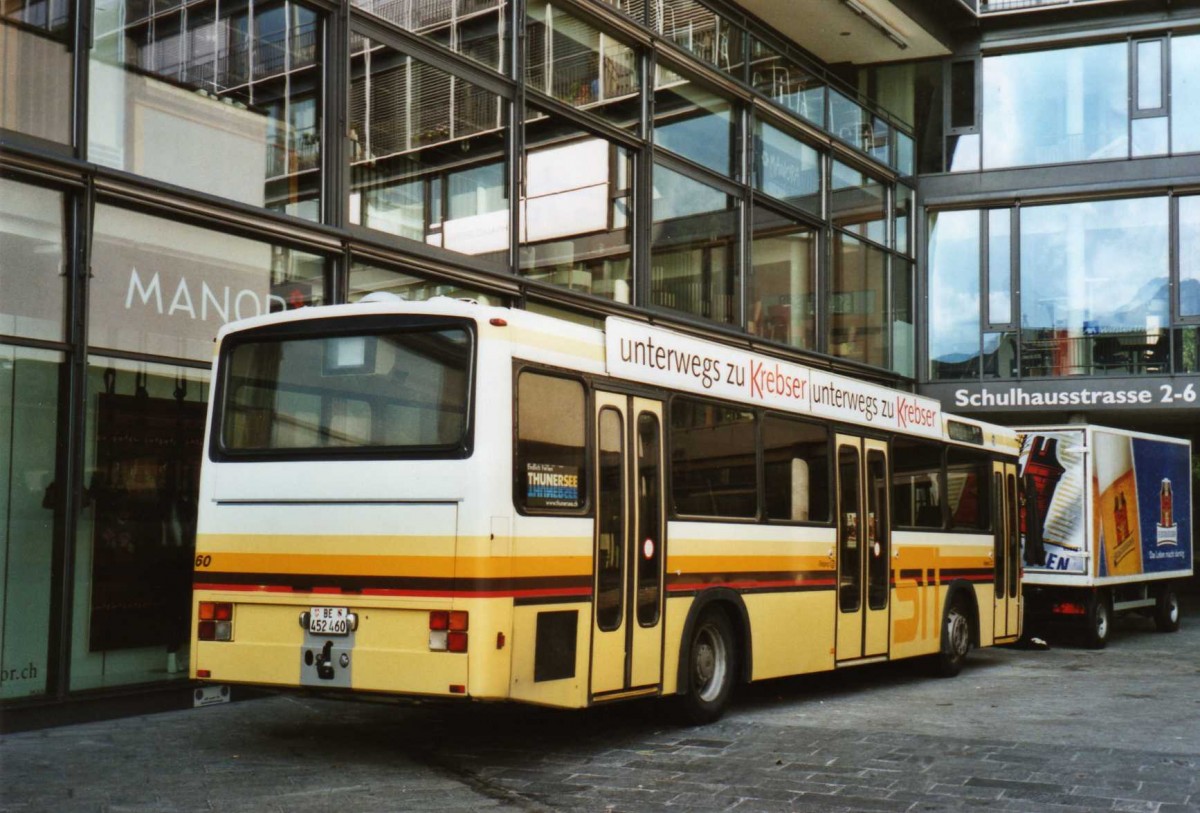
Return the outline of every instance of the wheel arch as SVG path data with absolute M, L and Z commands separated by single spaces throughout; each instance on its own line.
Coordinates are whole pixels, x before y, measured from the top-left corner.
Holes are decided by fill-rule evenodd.
M 945 623 L 949 609 L 956 600 L 961 600 L 968 611 L 968 618 L 970 633 L 970 642 L 976 648 L 980 647 L 980 615 L 977 595 L 973 585 L 969 582 L 960 579 L 951 582 L 948 586 L 941 616 L 941 624 L 938 639 L 944 633 Z
M 687 685 L 687 647 L 699 618 L 707 608 L 717 606 L 725 612 L 737 637 L 738 669 L 736 675 L 737 682 L 748 683 L 752 674 L 752 636 L 748 612 L 740 594 L 733 589 L 717 587 L 704 590 L 697 595 L 690 608 L 681 635 L 680 655 L 677 666 L 676 694 L 685 694 Z

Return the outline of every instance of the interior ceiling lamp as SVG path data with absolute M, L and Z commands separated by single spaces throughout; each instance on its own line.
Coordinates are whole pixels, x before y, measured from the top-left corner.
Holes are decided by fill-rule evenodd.
M 909 45 L 899 31 L 857 0 L 841 0 L 844 5 L 880 32 L 894 43 L 902 50 L 908 49 Z

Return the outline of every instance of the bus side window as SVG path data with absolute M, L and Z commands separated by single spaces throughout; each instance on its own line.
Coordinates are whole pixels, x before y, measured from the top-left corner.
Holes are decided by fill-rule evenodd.
M 583 384 L 575 380 L 525 371 L 519 375 L 517 389 L 517 426 L 514 465 L 515 501 L 518 507 L 531 512 L 577 510 L 586 504 L 587 476 L 585 461 L 586 399 Z
M 895 527 L 903 527 L 940 529 L 943 525 L 942 514 L 943 495 L 946 491 L 942 487 L 942 452 L 939 444 L 896 436 L 892 442 L 891 464 L 893 469 L 892 496 L 892 508 Z
M 985 453 L 953 446 L 947 451 L 947 491 L 952 529 L 973 530 L 989 530 L 992 526 L 991 508 L 989 504 L 990 460 Z
M 757 416 L 754 411 L 691 398 L 675 397 L 671 401 L 672 496 L 676 512 L 683 515 L 752 518 L 757 515 L 758 492 L 756 454 Z
M 830 520 L 829 437 L 827 427 L 773 415 L 766 415 L 762 421 L 763 432 L 764 482 L 766 515 L 769 520 L 790 521 L 826 522 Z

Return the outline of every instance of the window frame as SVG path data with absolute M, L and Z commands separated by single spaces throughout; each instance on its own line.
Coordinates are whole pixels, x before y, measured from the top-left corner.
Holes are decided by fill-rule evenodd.
M 664 441 L 667 453 L 666 462 L 667 515 L 669 520 L 719 522 L 732 523 L 761 524 L 764 518 L 762 501 L 763 493 L 761 475 L 763 469 L 761 431 L 762 411 L 751 406 L 695 395 L 677 393 L 672 391 L 664 401 Z M 753 428 L 754 457 L 753 470 L 755 481 L 755 510 L 753 516 L 741 516 L 721 514 L 692 514 L 679 511 L 676 502 L 676 469 L 674 431 L 672 423 L 675 403 L 680 400 L 709 405 L 722 409 L 731 408 L 747 412 L 752 416 Z
M 461 317 L 439 316 L 390 315 L 355 318 L 324 317 L 312 320 L 295 321 L 255 328 L 232 334 L 222 342 L 219 359 L 221 373 L 211 385 L 213 404 L 207 453 L 211 461 L 221 463 L 311 462 L 351 460 L 458 460 L 470 458 L 474 453 L 476 396 L 479 345 L 478 328 L 473 320 Z M 406 447 L 388 446 L 237 450 L 226 448 L 223 437 L 226 392 L 230 384 L 230 354 L 239 346 L 253 342 L 285 340 L 291 338 L 311 338 L 314 327 L 321 330 L 320 338 L 355 335 L 372 335 L 443 328 L 461 329 L 466 333 L 469 343 L 464 426 L 458 442 L 444 446 Z
M 594 389 L 591 379 L 572 371 L 514 360 L 512 374 L 512 428 L 511 433 L 512 475 L 512 503 L 519 516 L 587 517 L 592 515 L 594 486 L 591 476 L 586 477 L 580 506 L 573 508 L 529 508 L 518 495 L 519 471 L 520 459 L 517 452 L 519 440 L 519 379 L 522 374 L 527 373 L 576 382 L 582 387 L 583 399 L 583 433 L 583 471 L 590 475 L 592 471 L 594 448 L 593 437 L 595 429 Z
M 1170 64 L 1169 37 L 1164 35 L 1159 37 L 1131 38 L 1129 59 L 1130 71 L 1129 115 L 1131 122 L 1136 119 L 1170 117 Z M 1141 62 L 1139 56 L 1140 45 L 1158 43 L 1160 47 L 1159 56 L 1158 76 L 1160 95 L 1160 103 L 1157 107 L 1149 108 L 1139 107 L 1139 100 L 1141 72 Z
M 836 429 L 833 423 L 810 420 L 796 414 L 771 410 L 759 410 L 758 431 L 758 445 L 762 468 L 759 475 L 760 506 L 759 510 L 763 523 L 770 525 L 812 527 L 831 527 L 835 519 L 835 513 L 831 508 L 836 488 L 833 478 L 835 451 L 833 446 Z M 822 520 L 800 520 L 773 518 L 768 515 L 766 501 L 766 461 L 765 428 L 767 420 L 785 420 L 792 423 L 802 424 L 821 428 L 825 434 L 825 459 L 826 493 L 825 506 L 826 518 Z
M 1020 313 L 1019 290 L 1019 254 L 1020 250 L 1019 215 L 1019 205 L 1015 203 L 1006 207 L 980 208 L 980 268 L 981 272 L 980 291 L 981 312 L 980 316 L 981 336 L 985 333 L 1018 329 L 1018 320 L 1013 316 Z M 993 269 L 991 260 L 992 230 L 991 218 L 993 212 L 1007 212 L 1009 221 L 1008 244 L 1008 268 L 1003 270 Z M 992 279 L 997 274 L 1001 276 L 1007 274 L 1009 302 L 1009 319 L 1005 321 L 992 321 L 990 302 Z
M 892 435 L 888 450 L 888 463 L 891 490 L 889 496 L 890 518 L 893 530 L 923 532 L 921 533 L 944 532 L 949 529 L 948 504 L 946 499 L 947 491 L 946 451 L 950 444 L 942 441 L 908 435 Z M 895 491 L 898 482 L 896 468 L 898 456 L 896 446 L 899 439 L 910 443 L 927 445 L 936 449 L 938 454 L 937 487 L 940 493 L 938 508 L 940 520 L 938 526 L 920 525 L 915 523 L 910 525 L 903 525 L 898 522 L 898 514 L 896 507 Z

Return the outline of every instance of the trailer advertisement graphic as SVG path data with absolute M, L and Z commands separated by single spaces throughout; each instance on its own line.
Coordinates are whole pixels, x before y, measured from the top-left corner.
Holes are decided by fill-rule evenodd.
M 1050 431 L 1023 435 L 1019 463 L 1022 474 L 1029 486 L 1021 509 L 1020 524 L 1027 565 L 1062 573 L 1083 574 L 1087 572 L 1088 556 L 1084 504 L 1084 440 L 1082 431 Z M 1029 541 L 1028 523 L 1038 523 L 1041 528 L 1041 551 L 1035 554 Z
M 1191 518 L 1192 518 L 1190 464 L 1187 446 L 1155 442 L 1136 437 L 1131 439 L 1137 498 L 1139 529 L 1142 540 L 1141 551 L 1141 572 L 1152 573 L 1192 569 L 1193 562 Z
M 1022 437 L 1020 466 L 1027 488 L 1020 519 L 1027 568 L 1032 572 L 1134 578 L 1192 570 L 1190 453 L 1188 444 L 1097 427 L 1088 429 L 1031 430 Z M 1028 535 L 1029 523 L 1041 528 L 1040 537 Z

